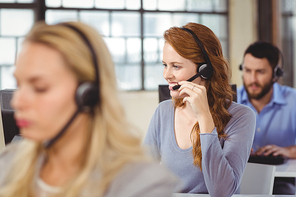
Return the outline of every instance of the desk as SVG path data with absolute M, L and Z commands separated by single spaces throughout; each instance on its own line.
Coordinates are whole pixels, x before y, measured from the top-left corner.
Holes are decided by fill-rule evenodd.
M 291 197 L 291 195 L 255 195 L 251 194 L 247 195 L 240 194 L 236 194 L 231 197 Z M 210 195 L 208 194 L 190 194 L 180 193 L 176 193 L 171 197 L 210 197 Z
M 289 160 L 285 163 L 280 165 L 276 165 L 275 176 L 276 177 L 296 177 L 296 159 L 291 159 Z

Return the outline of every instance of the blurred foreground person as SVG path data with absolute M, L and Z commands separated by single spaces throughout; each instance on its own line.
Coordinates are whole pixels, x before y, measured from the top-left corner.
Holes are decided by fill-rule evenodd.
M 92 28 L 80 22 L 70 22 L 54 25 L 47 25 L 43 23 L 39 23 L 34 26 L 25 39 L 22 50 L 16 63 L 15 76 L 18 87 L 13 96 L 12 105 L 15 111 L 15 118 L 21 134 L 24 139 L 19 142 L 13 143 L 6 147 L 0 156 L 0 196 L 6 197 L 53 196 L 69 197 L 78 196 L 130 197 L 147 196 L 171 196 L 176 186 L 176 179 L 168 171 L 157 164 L 150 162 L 145 156 L 141 147 L 141 141 L 139 135 L 132 130 L 125 117 L 123 109 L 118 100 L 114 68 L 110 55 L 101 36 Z

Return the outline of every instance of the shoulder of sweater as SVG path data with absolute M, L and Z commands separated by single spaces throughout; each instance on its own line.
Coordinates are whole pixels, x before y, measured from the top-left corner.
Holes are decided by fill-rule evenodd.
M 255 114 L 253 110 L 249 107 L 245 105 L 234 102 L 232 102 L 232 103 L 228 109 L 229 113 L 234 116 L 235 115 L 239 115 L 237 116 L 245 114 L 251 116 L 255 116 Z

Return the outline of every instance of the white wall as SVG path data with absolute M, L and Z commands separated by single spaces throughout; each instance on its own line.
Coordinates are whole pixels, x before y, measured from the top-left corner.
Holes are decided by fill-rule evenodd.
M 256 21 L 257 17 L 257 9 L 255 0 L 229 0 L 229 35 L 230 59 L 230 63 L 232 70 L 232 78 L 231 83 L 237 84 L 237 88 L 242 84 L 241 73 L 238 68 L 241 63 L 242 63 L 243 59 L 243 55 L 245 50 L 249 45 L 257 40 L 257 25 Z
M 154 112 L 158 104 L 158 91 L 145 91 L 129 92 L 125 92 L 121 91 L 119 95 L 122 103 L 126 112 L 127 117 L 130 122 L 134 125 L 139 128 L 143 135 L 144 136 L 148 128 L 149 123 Z

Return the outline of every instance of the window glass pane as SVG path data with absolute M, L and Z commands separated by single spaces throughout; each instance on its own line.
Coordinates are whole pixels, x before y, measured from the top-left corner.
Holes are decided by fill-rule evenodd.
M 282 23 L 283 30 L 284 29 L 286 29 L 286 31 L 282 31 L 282 37 L 287 41 L 289 42 L 286 44 L 293 45 L 293 40 L 294 36 L 296 32 L 296 18 L 295 16 L 291 16 L 289 17 L 285 17 Z M 292 42 L 292 43 L 288 43 L 291 42 Z
M 141 69 L 140 64 L 132 64 L 128 65 L 122 64 L 116 64 L 115 67 L 115 71 L 117 76 L 117 80 L 119 88 L 119 89 L 124 90 L 140 90 L 141 88 Z
M 114 62 L 118 63 L 122 63 L 126 62 L 125 59 L 126 51 L 125 44 L 125 40 L 122 38 L 104 38 L 105 41 L 108 48 L 109 49 L 112 56 Z
M 215 11 L 219 11 L 223 12 L 227 11 L 227 0 L 215 0 L 213 1 L 214 5 L 214 9 Z
M 109 16 L 109 12 L 101 11 L 80 11 L 80 17 L 79 17 L 81 21 L 86 23 L 90 25 L 96 29 L 100 34 L 104 36 L 108 36 L 110 35 Z
M 281 2 L 281 6 L 280 6 L 283 12 L 287 12 L 294 11 L 296 7 L 296 1 L 294 0 L 282 0 Z
M 22 48 L 23 40 L 24 42 L 24 37 L 21 37 L 17 38 L 17 56 L 18 56 Z
M 0 38 L 0 64 L 14 64 L 15 60 L 16 42 L 14 38 Z
M 33 0 L 0 0 L 0 3 L 32 3 L 35 1 Z
M 158 40 L 155 38 L 145 38 L 144 41 L 144 61 L 147 62 L 156 62 L 159 60 L 158 49 L 157 51 L 158 47 Z
M 227 38 L 227 20 L 226 16 L 216 15 L 205 14 L 201 16 L 201 18 L 202 24 L 206 25 L 208 27 L 215 33 L 218 38 Z
M 12 36 L 21 36 L 26 35 L 31 28 L 33 24 L 34 20 L 34 14 L 32 10 L 26 9 L 1 9 L 0 12 L 0 23 L 1 35 L 3 36 L 7 35 Z
M 145 73 L 144 84 L 144 88 L 148 90 L 153 90 L 157 89 L 159 84 L 167 84 L 166 80 L 163 77 L 163 65 L 162 67 L 163 52 L 164 40 L 163 38 L 155 39 L 147 39 L 146 37 L 144 44 L 146 44 L 147 42 L 148 45 L 150 40 L 155 46 L 150 45 L 150 51 L 152 51 L 151 49 L 157 50 L 158 48 L 158 51 L 153 53 L 152 56 L 154 61 L 154 55 L 156 55 L 156 59 L 157 58 L 155 63 L 149 63 L 145 62 L 144 73 Z M 144 49 L 145 51 L 146 52 L 147 48 L 146 50 L 147 45 L 146 46 Z M 146 57 L 146 54 L 145 52 L 145 57 Z M 146 60 L 147 58 L 144 59 Z
M 33 3 L 35 1 L 33 0 L 17 0 L 18 3 Z
M 127 53 L 128 59 L 127 59 L 129 63 L 134 63 L 132 62 L 139 63 L 141 60 L 141 42 L 140 38 L 128 38 L 127 41 Z
M 71 10 L 47 10 L 46 13 L 46 23 L 49 24 L 53 24 L 61 22 L 77 20 L 77 11 Z
M 157 0 L 143 0 L 143 8 L 146 10 L 156 10 L 157 8 Z
M 112 36 L 140 36 L 140 15 L 139 13 L 125 12 L 113 12 L 112 15 L 112 19 L 111 28 Z
M 14 0 L 0 0 L 0 3 L 14 3 L 16 1 Z
M 61 0 L 46 0 L 45 3 L 46 1 L 46 6 L 51 7 L 60 7 L 61 5 Z
M 145 64 L 151 62 L 158 63 L 162 64 L 162 59 L 163 59 L 162 55 L 164 43 L 164 39 L 162 38 L 145 38 L 144 41 L 144 58 Z
M 153 90 L 157 89 L 159 84 L 167 84 L 166 80 L 163 77 L 163 67 L 161 63 L 157 63 L 159 64 L 146 64 L 145 67 L 145 73 L 144 88 L 147 90 Z
M 144 36 L 158 36 L 162 37 L 165 30 L 166 30 L 172 26 L 172 18 L 170 14 L 168 13 L 144 13 Z
M 61 1 L 63 2 L 63 7 L 72 7 L 83 8 L 87 8 L 94 7 L 94 3 L 93 0 L 82 0 L 84 1 L 80 0 L 65 0 Z
M 189 14 L 179 13 L 175 13 L 177 14 L 173 14 L 173 24 L 174 26 L 178 26 L 180 27 L 185 25 L 190 22 L 196 22 L 197 24 L 199 16 L 198 14 Z
M 15 68 L 16 67 L 12 65 L 10 66 L 0 67 L 1 69 L 1 89 L 15 89 L 16 87 L 16 81 L 13 75 Z
M 213 9 L 212 0 L 188 0 L 187 3 L 187 10 L 190 11 L 212 11 Z
M 159 10 L 185 10 L 185 0 L 158 0 L 158 6 Z
M 123 9 L 125 5 L 124 4 L 124 0 L 96 0 L 95 3 L 97 8 L 102 8 Z
M 140 4 L 140 0 L 125 0 L 126 2 L 126 8 L 129 9 L 140 9 L 141 5 Z
M 158 41 L 159 45 L 158 43 L 159 49 L 159 61 L 162 65 L 163 56 L 163 52 L 164 42 L 165 42 L 163 38 L 159 38 L 161 39 L 158 39 Z

